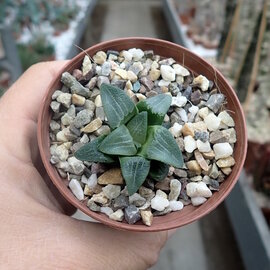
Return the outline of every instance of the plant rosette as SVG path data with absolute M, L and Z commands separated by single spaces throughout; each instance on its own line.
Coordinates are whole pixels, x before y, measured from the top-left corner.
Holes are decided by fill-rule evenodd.
M 230 174 L 235 163 L 233 155 L 236 138 L 235 123 L 225 106 L 227 97 L 220 92 L 213 82 L 202 75 L 197 76 L 171 58 L 162 58 L 151 50 L 145 51 L 133 48 L 128 50 L 119 51 L 98 51 L 92 58 L 85 54 L 81 68 L 62 74 L 61 81 L 63 85 L 62 89 L 53 92 L 50 107 L 53 113 L 50 123 L 50 161 L 63 179 L 68 179 L 68 186 L 78 200 L 86 203 L 91 211 L 103 213 L 113 220 L 133 224 L 141 220 L 147 227 L 152 225 L 154 216 L 165 215 L 175 211 L 180 211 L 190 204 L 197 207 L 205 203 L 214 193 L 219 191 L 220 185 Z

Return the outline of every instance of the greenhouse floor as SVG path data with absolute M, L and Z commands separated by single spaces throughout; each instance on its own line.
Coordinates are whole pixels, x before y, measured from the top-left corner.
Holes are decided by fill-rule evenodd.
M 244 270 L 242 262 L 228 217 L 224 205 L 222 204 L 210 214 L 198 221 L 179 229 L 167 243 L 160 255 L 158 262 L 151 270 L 192 270 L 196 269 L 203 270 L 228 270 Z M 98 42 L 120 37 L 135 36 L 145 36 L 171 40 L 171 38 L 162 9 L 162 1 L 148 0 L 99 0 L 89 20 L 89 26 L 81 44 L 84 49 Z M 82 217 L 81 213 L 76 213 L 77 218 Z

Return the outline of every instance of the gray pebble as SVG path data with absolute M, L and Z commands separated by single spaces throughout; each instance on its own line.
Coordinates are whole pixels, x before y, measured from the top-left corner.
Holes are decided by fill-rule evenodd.
M 213 96 L 212 94 L 208 100 L 205 105 L 214 112 L 217 113 L 225 99 L 225 96 L 222 94 L 213 94 Z
M 99 89 L 103 83 L 110 84 L 109 78 L 105 76 L 99 76 L 97 81 L 97 85 Z
M 121 195 L 114 199 L 113 204 L 113 206 L 114 210 L 123 209 L 127 207 L 128 207 L 129 203 L 129 201 L 128 197 L 122 194 Z
M 132 205 L 131 205 L 126 208 L 125 209 L 125 220 L 130 224 L 134 224 L 139 220 L 141 219 L 140 212 L 139 210 L 136 206 Z
M 50 123 L 50 129 L 54 132 L 55 131 L 59 131 L 60 129 L 60 124 L 53 120 L 51 120 Z
M 141 85 L 139 81 L 136 81 L 133 85 L 133 90 L 134 92 L 138 92 L 140 90 L 141 86 Z
M 209 141 L 209 133 L 206 131 L 200 131 L 202 132 L 195 131 L 195 137 L 194 135 L 195 140 L 202 140 L 200 141 L 205 142 Z
M 96 118 L 98 118 L 102 121 L 106 120 L 105 119 L 105 115 L 103 107 L 96 107 L 95 114 Z
M 53 100 L 57 99 L 58 96 L 63 93 L 62 91 L 58 90 L 56 90 L 52 95 L 52 100 Z
M 180 90 L 177 83 L 170 83 L 169 86 L 169 90 L 173 96 L 177 96 L 177 95 L 180 91 Z
M 146 76 L 145 77 L 141 77 L 140 80 L 140 81 L 148 90 L 149 91 L 153 89 L 154 85 L 153 81 L 149 78 L 151 77 Z
M 91 120 L 93 116 L 93 113 L 90 111 L 85 109 L 81 111 L 80 111 L 75 118 L 73 123 L 76 128 L 80 128 L 89 123 L 90 123 Z
M 91 210 L 95 212 L 100 212 L 100 206 L 95 203 L 94 201 L 88 200 L 87 205 L 89 208 Z
M 85 97 L 88 97 L 90 92 L 91 91 L 87 88 L 82 86 L 76 79 L 76 78 L 69 73 L 68 72 L 64 72 L 62 75 L 61 80 L 64 84 L 66 86 L 70 88 L 72 94 L 76 94 L 81 95 Z
M 126 82 L 127 81 L 121 80 L 115 80 L 117 81 L 112 81 L 111 83 L 112 85 L 117 87 L 123 90 L 125 88 Z
M 104 76 L 109 76 L 109 75 L 111 71 L 111 66 L 110 62 L 106 62 L 108 61 L 104 62 L 101 68 L 102 68 L 101 71 L 101 75 Z
M 52 101 L 50 104 L 50 106 L 53 111 L 53 112 L 58 113 L 59 113 L 60 109 L 60 103 L 56 101 Z

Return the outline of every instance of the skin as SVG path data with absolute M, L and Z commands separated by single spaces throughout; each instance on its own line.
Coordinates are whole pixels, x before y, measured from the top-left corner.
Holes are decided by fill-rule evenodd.
M 63 201 L 57 200 L 46 183 L 48 179 L 40 160 L 36 134 L 38 113 L 46 90 L 51 81 L 67 62 L 63 61 L 57 61 L 37 64 L 28 69 L 11 87 L 0 100 L 0 210 L 0 269 L 93 269 L 97 270 L 116 269 L 135 270 L 148 268 L 156 262 L 161 248 L 165 243 L 168 237 L 168 232 L 150 233 L 139 233 L 118 231 L 102 225 L 73 219 L 66 214 L 68 209 L 64 207 Z M 55 194 L 59 200 L 59 194 Z

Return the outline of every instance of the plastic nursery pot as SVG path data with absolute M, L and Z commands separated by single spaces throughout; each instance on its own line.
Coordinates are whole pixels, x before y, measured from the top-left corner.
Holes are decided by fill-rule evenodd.
M 85 55 L 84 51 L 72 59 L 59 73 L 49 87 L 46 94 L 40 111 L 38 125 L 38 140 L 41 157 L 48 174 L 50 178 L 56 187 L 69 203 L 82 211 L 89 216 L 109 226 L 120 229 L 135 231 L 158 231 L 167 230 L 183 226 L 201 218 L 216 208 L 228 195 L 237 181 L 244 163 L 247 147 L 247 138 L 245 121 L 243 112 L 234 91 L 220 72 L 211 65 L 201 58 L 188 50 L 176 44 L 161 40 L 149 38 L 125 38 L 104 42 L 93 46 L 85 51 L 92 57 L 96 52 L 101 50 L 106 51 L 110 49 L 119 51 L 131 48 L 140 48 L 143 50 L 152 50 L 163 57 L 171 57 L 190 70 L 196 75 L 201 74 L 216 82 L 221 92 L 227 96 L 227 109 L 233 112 L 232 116 L 235 122 L 235 127 L 237 134 L 237 143 L 235 144 L 234 155 L 236 162 L 231 173 L 221 185 L 219 192 L 215 192 L 204 204 L 198 207 L 193 207 L 192 205 L 186 206 L 180 211 L 171 213 L 164 216 L 155 217 L 151 227 L 147 227 L 143 223 L 139 222 L 133 225 L 122 222 L 113 221 L 103 214 L 91 211 L 87 206 L 86 202 L 80 201 L 73 195 L 67 186 L 67 182 L 62 179 L 55 168 L 50 162 L 50 153 L 49 148 L 50 144 L 49 135 L 49 124 L 51 116 L 51 112 L 49 108 L 53 92 L 61 87 L 60 77 L 63 72 L 66 71 L 72 72 L 75 68 L 79 68 Z

